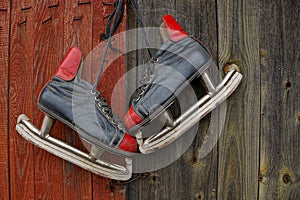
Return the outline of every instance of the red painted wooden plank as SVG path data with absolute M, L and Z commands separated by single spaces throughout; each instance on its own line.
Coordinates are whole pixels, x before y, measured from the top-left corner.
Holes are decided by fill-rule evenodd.
M 33 73 L 32 69 L 33 63 L 33 57 L 32 53 L 34 50 L 34 13 L 32 8 L 34 5 L 32 0 L 26 1 L 12 1 L 11 25 L 10 42 L 11 40 L 10 51 L 10 79 L 9 83 L 10 87 L 9 106 L 10 116 L 9 114 L 10 148 L 10 189 L 11 199 L 34 199 L 34 161 L 33 146 L 18 135 L 15 129 L 17 118 L 21 113 L 25 113 L 32 119 L 32 94 Z
M 91 38 L 92 34 L 92 3 L 79 3 L 82 2 L 90 2 L 83 0 L 65 0 L 64 21 L 64 52 L 66 53 L 72 45 L 76 45 L 78 47 L 82 50 L 84 56 L 88 55 L 92 48 L 92 42 Z M 66 162 L 64 166 L 65 195 L 63 199 L 92 199 L 92 186 L 91 173 L 72 164 Z M 78 148 L 83 150 L 85 149 L 82 144 L 80 139 L 76 133 L 68 128 L 67 129 L 65 137 L 68 142 L 69 143 Z M 84 77 L 90 77 L 90 70 L 85 68 L 84 67 L 83 74 Z
M 0 60 L 0 114 L 1 118 L 0 125 L 0 172 L 1 170 L 0 177 L 0 199 L 9 199 L 9 176 L 8 171 L 9 173 L 8 152 L 9 145 L 8 142 L 8 117 L 7 119 L 8 113 L 8 81 L 9 61 L 8 57 L 9 53 L 9 36 L 10 14 L 10 2 L 8 0 L 0 2 Z
M 124 200 L 125 198 L 126 189 L 126 185 L 122 185 L 118 184 L 118 181 L 111 181 L 110 179 L 104 178 L 97 176 L 93 176 L 93 199 L 98 200 L 111 200 L 109 199 L 116 200 Z
M 33 121 L 36 126 L 41 127 L 42 122 L 44 115 L 38 108 L 36 104 L 40 92 L 49 79 L 51 78 L 56 71 L 56 69 L 60 62 L 63 52 L 63 17 L 64 5 L 60 5 L 56 7 L 51 7 L 59 2 L 51 2 L 43 0 L 38 2 L 34 5 L 35 17 L 35 25 L 36 27 L 34 35 L 35 41 L 35 46 L 33 54 L 34 56 L 34 63 L 33 72 L 34 76 L 33 95 Z M 35 197 L 38 199 L 63 199 L 64 195 L 63 184 L 64 186 L 63 171 L 63 161 L 59 158 L 35 146 L 34 151 L 35 165 L 34 163 L 35 175 Z M 62 133 L 61 132 L 62 127 L 61 123 L 57 123 L 51 133 L 55 137 L 60 137 Z
M 111 41 L 112 45 L 117 50 L 113 51 L 110 47 L 108 52 L 105 60 L 106 60 L 102 76 L 98 85 L 98 89 L 102 92 L 101 93 L 111 105 L 115 113 L 122 118 L 125 113 L 125 84 L 126 62 L 126 56 L 121 54 L 125 51 L 125 36 L 124 32 L 126 29 L 126 4 L 125 4 L 123 20 L 119 26 Z M 101 2 L 104 2 L 99 0 L 94 2 L 93 33 L 93 48 L 95 48 L 99 45 L 100 41 L 100 34 L 105 32 L 106 25 L 107 19 L 102 19 L 111 13 L 113 8 L 112 6 L 103 6 Z M 98 73 L 99 67 L 99 63 L 93 63 L 93 80 L 95 79 Z M 105 42 L 101 40 L 101 45 L 105 46 Z M 100 58 L 103 52 L 98 52 Z
M 118 115 L 122 120 L 125 110 L 125 80 L 120 80 L 121 84 L 124 87 L 119 87 L 115 91 L 114 88 L 121 77 L 125 74 L 126 70 L 125 59 L 125 55 L 115 60 L 110 66 L 105 66 L 106 70 L 105 69 L 98 86 L 102 96 L 106 99 L 108 103 L 115 105 L 112 106 L 114 113 Z M 99 176 L 93 175 L 93 198 L 96 199 L 119 199 L 117 200 L 125 199 L 125 189 L 120 186 L 115 184 L 108 179 Z M 100 40 L 100 34 L 104 32 L 107 20 L 102 19 L 113 11 L 113 7 L 107 6 L 103 6 L 102 0 L 95 0 L 93 14 L 94 12 L 93 21 L 93 48 L 98 47 Z M 125 9 L 125 14 L 122 22 L 117 32 L 126 31 L 126 7 Z M 122 51 L 125 47 L 125 41 L 117 41 L 112 43 Z M 94 81 L 99 69 L 99 63 L 92 66 L 93 81 Z M 110 63 L 111 59 L 119 54 L 110 50 L 106 59 L 108 61 L 105 63 Z M 114 99 L 112 101 L 112 90 L 117 92 L 113 96 Z

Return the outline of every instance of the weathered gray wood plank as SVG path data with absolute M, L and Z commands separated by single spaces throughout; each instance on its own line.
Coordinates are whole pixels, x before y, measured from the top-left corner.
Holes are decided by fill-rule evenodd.
M 216 199 L 217 179 L 217 149 L 215 148 L 204 159 L 199 159 L 199 150 L 207 131 L 209 123 L 209 116 L 200 123 L 197 136 L 191 146 L 183 156 L 174 163 L 165 168 L 151 173 L 147 176 L 129 184 L 127 192 L 127 199 Z M 217 47 L 216 4 L 212 1 L 198 1 L 194 0 L 182 1 L 162 1 L 152 0 L 150 1 L 138 1 L 138 8 L 142 18 L 146 27 L 158 27 L 162 21 L 161 16 L 168 14 L 172 14 L 187 32 L 206 43 L 211 50 L 216 53 Z M 130 55 L 140 64 L 147 62 L 148 53 L 139 53 L 136 55 Z M 150 43 L 161 42 L 159 32 L 154 35 L 150 35 L 149 39 Z M 203 88 L 199 88 L 200 84 L 194 84 L 196 91 L 203 94 Z M 187 96 L 191 95 L 191 91 L 185 91 Z M 129 17 L 133 17 L 131 14 Z
M 170 194 L 170 189 L 165 188 L 174 188 L 174 182 L 170 183 L 168 180 L 167 174 L 174 174 L 174 165 L 164 168 L 164 171 L 154 172 L 145 177 L 139 179 L 129 184 L 127 190 L 126 198 L 131 200 L 132 199 L 167 199 L 167 195 L 171 198 Z M 146 27 L 156 27 L 160 26 L 162 13 L 159 13 L 159 9 L 155 6 L 158 2 L 157 0 L 151 0 L 149 1 L 138 1 L 138 9 L 141 17 Z M 149 56 L 146 51 L 138 51 L 135 56 L 135 60 L 131 64 L 132 67 L 134 67 L 141 64 L 146 63 L 149 58 Z M 155 34 L 149 35 L 148 39 L 150 44 L 161 42 L 157 34 L 160 34 L 156 31 Z M 160 6 L 165 10 L 170 10 L 174 7 L 174 3 L 164 2 L 159 2 Z M 137 35 L 137 43 L 142 42 L 142 35 Z M 142 73 L 141 69 L 137 69 L 136 74 L 138 78 Z M 172 190 L 173 194 L 175 194 L 176 190 Z M 130 15 L 129 15 L 129 17 L 135 17 Z M 171 176 L 169 179 L 173 179 Z M 134 82 L 131 84 L 135 84 Z
M 261 72 L 262 93 L 261 104 L 262 112 L 261 121 L 262 125 L 261 130 L 261 150 L 260 155 L 261 159 L 260 166 L 260 174 L 259 195 L 260 199 L 300 199 L 300 119 L 300 67 L 299 69 L 300 61 L 300 13 L 299 9 L 300 5 L 300 1 L 272 1 L 261 1 L 260 34 L 260 42 Z
M 234 94 L 227 100 L 227 112 L 225 128 L 219 143 L 219 161 L 218 184 L 218 199 L 257 199 L 259 151 L 260 112 L 260 78 L 259 55 L 259 1 L 255 0 L 251 1 L 233 1 L 228 0 L 224 1 L 217 1 L 218 23 L 218 37 L 219 67 L 229 62 L 235 62 L 240 66 L 243 77 L 242 83 Z

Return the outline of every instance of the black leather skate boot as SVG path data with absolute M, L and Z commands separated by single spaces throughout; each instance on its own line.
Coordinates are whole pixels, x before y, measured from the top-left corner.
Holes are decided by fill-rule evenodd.
M 81 138 L 94 145 L 102 147 L 108 146 L 118 148 L 126 151 L 133 152 L 137 152 L 137 144 L 135 138 L 126 133 L 123 123 L 113 114 L 110 107 L 101 96 L 98 91 L 93 90 L 93 85 L 81 79 L 77 76 L 77 72 L 81 63 L 82 55 L 80 50 L 76 47 L 72 47 L 59 67 L 56 74 L 53 76 L 52 80 L 48 82 L 41 92 L 38 101 L 38 107 L 44 112 L 52 118 L 60 120 L 79 133 Z
M 169 38 L 161 47 L 156 54 L 156 58 L 153 63 L 149 63 L 148 69 L 143 77 L 144 81 L 144 85 L 139 88 L 138 95 L 133 101 L 127 113 L 124 118 L 124 123 L 129 129 L 141 123 L 141 122 L 146 123 L 157 116 L 159 113 L 171 103 L 179 92 L 194 79 L 196 78 L 210 66 L 215 65 L 210 55 L 204 47 L 197 41 L 188 36 L 172 16 L 167 15 L 162 18 L 166 27 Z

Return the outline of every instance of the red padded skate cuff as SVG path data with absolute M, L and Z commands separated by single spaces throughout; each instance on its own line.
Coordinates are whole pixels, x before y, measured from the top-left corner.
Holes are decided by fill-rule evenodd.
M 130 152 L 136 153 L 138 148 L 138 146 L 135 138 L 127 133 L 125 133 L 125 135 L 122 141 L 119 146 L 120 149 Z
M 65 57 L 63 61 L 60 65 L 55 75 L 56 76 L 66 81 L 68 81 L 72 80 L 76 76 L 78 69 L 80 65 L 82 55 L 81 51 L 77 48 L 76 47 L 72 47 L 69 51 Z
M 138 124 L 143 120 L 134 110 L 132 106 L 131 105 L 127 113 L 125 114 L 124 119 L 124 123 L 128 129 L 129 129 Z
M 171 41 L 177 42 L 184 38 L 188 36 L 188 35 L 183 29 L 171 15 L 166 15 L 162 17 L 162 18 L 167 28 L 167 30 Z

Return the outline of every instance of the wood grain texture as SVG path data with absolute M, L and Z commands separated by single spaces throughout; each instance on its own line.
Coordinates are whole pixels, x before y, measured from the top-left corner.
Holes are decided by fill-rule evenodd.
M 52 1 L 39 1 L 34 5 L 35 19 L 35 26 L 36 28 L 34 34 L 35 44 L 33 72 L 34 81 L 33 83 L 33 116 L 32 120 L 37 127 L 41 127 L 42 121 L 44 117 L 44 113 L 39 110 L 36 103 L 38 99 L 40 92 L 45 85 L 51 78 L 56 71 L 57 67 L 61 61 L 63 50 L 63 25 L 63 16 L 64 6 L 62 5 L 52 8 L 47 8 L 50 6 L 57 3 Z M 59 158 L 50 154 L 36 146 L 34 148 L 34 157 L 35 163 L 34 167 L 35 171 L 35 198 L 40 199 L 63 199 L 64 195 L 63 168 L 63 161 Z M 62 127 L 58 122 L 55 127 L 51 132 L 51 135 L 55 137 L 61 137 L 62 131 L 61 132 Z
M 9 112 L 8 108 L 9 98 L 8 100 L 9 87 L 8 83 L 9 77 L 9 44 L 10 22 L 10 1 L 1 1 L 0 4 L 0 20 L 0 109 L 1 113 L 0 114 L 1 118 L 0 125 L 0 173 L 0 199 L 9 199 L 9 161 L 8 157 L 9 147 L 9 143 L 8 141 L 9 135 L 8 128 L 9 130 L 8 117 Z
M 175 184 L 174 177 L 176 168 L 174 164 L 167 167 L 162 170 L 156 171 L 141 177 L 128 185 L 126 196 L 126 199 L 174 199 L 176 194 L 175 190 L 170 188 L 175 188 Z M 174 2 L 168 1 L 159 2 L 155 0 L 148 1 L 136 1 L 138 5 L 138 12 L 140 16 L 143 21 L 145 27 L 159 27 L 161 22 L 161 17 L 164 12 L 170 12 L 174 13 L 175 6 Z M 135 67 L 146 63 L 150 59 L 148 54 L 145 50 L 135 51 L 135 55 L 133 54 L 133 59 L 128 65 L 128 70 L 131 69 L 135 71 L 134 77 L 128 77 L 129 81 L 131 79 L 135 81 L 128 82 L 129 84 L 133 84 L 132 88 L 136 88 L 136 85 L 143 73 L 143 71 L 139 68 L 135 68 Z M 151 33 L 150 35 L 148 32 L 147 36 L 150 44 L 158 44 L 158 45 L 162 42 L 159 35 L 158 31 Z M 138 46 L 144 41 L 144 35 L 138 33 L 131 37 L 137 37 L 131 40 L 135 41 Z M 129 11 L 132 12 L 128 21 L 135 22 L 135 16 L 129 7 Z M 136 27 L 133 26 L 132 28 L 140 27 L 140 24 L 136 24 Z M 163 10 L 165 11 L 161 11 L 160 8 Z M 159 5 L 159 8 L 156 6 Z M 136 78 L 138 80 L 134 80 Z
M 227 0 L 225 1 L 217 1 L 218 25 L 218 38 L 219 66 L 221 67 L 230 62 L 238 64 L 243 75 L 243 80 L 239 87 L 231 97 L 227 101 L 227 111 L 226 122 L 222 136 L 219 141 L 219 158 L 218 181 L 218 199 L 257 199 L 258 178 L 259 148 L 260 114 L 260 79 L 259 56 L 259 1 L 235 1 Z
M 105 61 L 103 72 L 100 80 L 98 84 L 98 88 L 103 96 L 111 106 L 115 114 L 121 119 L 122 119 L 125 113 L 125 86 L 126 58 L 126 54 L 124 54 L 126 51 L 125 47 L 126 41 L 125 42 L 126 21 L 127 16 L 126 11 L 127 8 L 124 2 L 124 10 L 123 19 L 118 28 L 112 37 L 111 44 L 113 48 L 109 48 L 108 52 L 106 56 Z M 93 47 L 94 49 L 98 47 L 101 42 L 101 46 L 106 44 L 105 40 L 100 40 L 100 34 L 105 33 L 107 20 L 109 20 L 104 17 L 108 15 L 113 11 L 114 7 L 110 6 L 103 6 L 100 0 L 94 2 L 93 34 Z M 99 62 L 93 66 L 93 83 L 99 71 Z M 103 52 L 101 51 L 98 56 L 101 57 Z
M 26 113 L 32 120 L 32 116 L 33 78 L 33 69 L 32 67 L 34 63 L 33 57 L 34 47 L 34 30 L 35 24 L 33 6 L 34 8 L 34 1 L 30 0 L 24 0 L 20 1 L 12 1 L 11 16 L 11 25 L 10 42 L 14 45 L 10 45 L 10 78 L 9 83 L 10 87 L 9 98 L 9 109 L 10 113 L 9 118 L 10 130 L 9 128 L 10 136 L 10 146 L 9 150 L 10 162 L 10 189 L 11 199 L 35 199 L 34 188 L 34 161 L 33 146 L 18 135 L 15 129 L 17 118 L 21 113 Z
M 109 104 L 112 108 L 114 113 L 122 119 L 125 112 L 125 79 L 124 75 L 126 70 L 125 55 L 118 58 L 119 53 L 109 49 L 107 56 L 105 59 L 106 60 L 103 72 L 100 80 L 98 84 L 98 89 Z M 117 182 L 98 176 L 94 175 L 92 176 L 93 192 L 93 198 L 102 200 L 109 199 L 113 199 L 120 200 L 125 199 L 125 188 L 117 184 Z M 93 38 L 92 36 L 93 49 L 99 49 L 99 45 L 104 46 L 106 41 L 100 40 L 100 34 L 105 33 L 107 20 L 107 19 L 103 18 L 108 15 L 113 11 L 114 7 L 112 6 L 105 6 L 101 3 L 106 1 L 100 0 L 95 0 L 93 3 Z M 92 72 L 92 81 L 93 85 L 99 70 L 100 64 L 100 60 L 103 50 L 99 51 L 95 51 L 95 58 L 92 63 L 93 63 L 91 70 Z M 125 38 L 121 39 L 112 39 L 112 46 L 118 49 L 122 52 L 126 51 L 125 50 Z M 113 37 L 114 38 L 119 33 L 126 30 L 126 4 L 124 13 L 123 20 L 117 30 Z M 106 2 L 114 2 L 112 1 L 108 1 Z M 112 63 L 109 65 L 106 63 Z
M 261 101 L 262 116 L 261 117 L 262 124 L 261 129 L 261 153 L 259 194 L 259 199 L 290 199 L 295 200 L 300 198 L 300 118 L 300 84 L 299 80 L 300 76 L 300 41 L 299 37 L 300 31 L 300 20 L 299 1 L 261 1 L 260 34 L 260 56 L 262 76 L 261 77 L 261 92 L 262 96 Z
M 79 4 L 79 2 L 88 2 L 90 1 L 79 0 L 69 0 L 65 1 L 64 20 L 64 49 L 64 54 L 67 53 L 70 47 L 74 45 L 81 49 L 83 56 L 87 56 L 92 48 L 92 10 L 93 8 L 91 3 L 87 4 Z M 92 177 L 91 173 L 68 162 L 65 162 L 64 167 L 64 180 L 65 186 L 64 199 L 92 199 Z M 79 138 L 77 133 L 66 127 L 64 134 L 65 140 L 70 144 L 78 148 L 83 150 L 85 149 L 82 144 L 81 139 Z M 85 68 L 83 72 L 83 76 L 87 77 L 91 77 L 91 69 Z
M 216 199 L 217 179 L 217 150 L 215 147 L 204 159 L 199 159 L 199 153 L 204 137 L 208 130 L 209 120 L 209 116 L 200 122 L 198 132 L 194 141 L 188 150 L 176 161 L 163 169 L 153 172 L 129 184 L 126 199 Z M 161 16 L 168 14 L 172 14 L 187 32 L 206 43 L 208 47 L 214 51 L 217 49 L 216 18 L 216 7 L 215 2 L 209 1 L 198 1 L 194 0 L 182 1 L 162 1 L 153 0 L 149 1 L 138 1 L 138 9 L 146 27 L 159 27 L 162 21 Z M 131 55 L 135 60 L 131 63 L 132 67 L 145 63 L 149 57 L 147 53 L 143 52 L 139 52 L 135 55 Z M 160 37 L 159 32 L 148 34 L 149 44 L 162 44 Z M 204 90 L 199 83 L 193 84 L 196 93 L 203 95 Z M 192 91 L 184 91 L 184 96 L 194 95 Z M 137 72 L 138 76 L 142 73 Z M 131 13 L 131 18 L 134 17 Z
M 300 199 L 300 150 L 299 146 L 300 142 L 300 81 L 299 57 L 300 51 L 300 2 L 296 0 L 289 1 L 253 0 L 231 1 L 189 0 L 185 1 L 175 0 L 162 1 L 154 0 L 138 0 L 138 8 L 146 26 L 158 27 L 164 14 L 172 14 L 189 33 L 204 42 L 211 51 L 220 68 L 228 62 L 236 63 L 240 66 L 243 77 L 242 83 L 234 94 L 227 101 L 227 114 L 224 130 L 217 146 L 202 160 L 197 157 L 210 123 L 210 115 L 201 121 L 197 136 L 191 146 L 183 156 L 174 163 L 160 170 L 144 174 L 129 184 L 100 177 L 51 155 L 25 141 L 15 130 L 16 120 L 21 113 L 26 113 L 39 128 L 43 115 L 37 108 L 36 103 L 39 91 L 53 74 L 66 53 L 72 45 L 78 46 L 86 57 L 100 42 L 100 34 L 105 30 L 106 20 L 102 18 L 110 13 L 114 7 L 102 6 L 102 0 L 87 1 L 83 0 L 44 0 L 40 1 L 26 0 L 17 1 L 1 0 L 0 5 L 0 156 L 0 199 L 104 199 L 215 199 Z M 147 51 L 138 51 L 119 58 L 108 67 L 99 84 L 99 88 L 110 104 L 113 98 L 118 97 L 114 101 L 120 102 L 119 107 L 112 107 L 121 118 L 126 106 L 124 101 L 126 95 L 123 89 L 136 86 L 136 79 L 129 77 L 120 81 L 121 85 L 116 94 L 112 95 L 116 83 L 125 72 L 126 61 L 128 70 L 148 61 Z M 56 122 L 52 134 L 84 150 L 83 146 L 77 134 L 60 122 Z M 122 22 L 118 32 L 138 26 L 131 10 Z M 100 67 L 91 65 L 83 71 L 83 77 L 92 81 Z M 161 43 L 160 37 L 156 32 L 148 36 L 150 43 Z M 132 37 L 127 47 L 134 47 L 140 38 Z M 203 93 L 203 89 L 197 83 L 193 84 L 197 93 Z M 110 52 L 109 59 L 113 58 L 115 54 Z M 137 70 L 137 77 L 143 72 Z M 191 95 L 190 91 L 185 91 L 187 96 Z M 120 42 L 120 48 L 126 47 Z
M 181 189 L 176 196 L 177 199 L 216 199 L 217 195 L 216 193 L 218 185 L 217 180 L 218 182 L 218 153 L 217 145 L 208 152 L 206 156 L 199 159 L 200 151 L 204 150 L 202 145 L 207 134 L 216 134 L 209 132 L 209 126 L 219 126 L 215 123 L 220 119 L 215 118 L 213 122 L 210 118 L 210 115 L 209 115 L 202 119 L 198 125 L 198 131 L 193 143 L 177 164 L 177 171 L 182 175 L 176 181 L 176 188 L 181 188 Z M 217 24 L 216 2 L 212 1 L 201 1 L 193 0 L 188 2 L 180 1 L 176 1 L 176 12 L 177 18 L 183 20 L 181 23 L 188 33 L 201 41 L 213 54 L 214 61 L 217 62 L 217 47 L 218 43 L 217 32 Z M 200 82 L 194 82 L 192 86 L 200 99 L 206 92 Z M 214 74 L 214 76 L 218 76 L 218 74 Z

